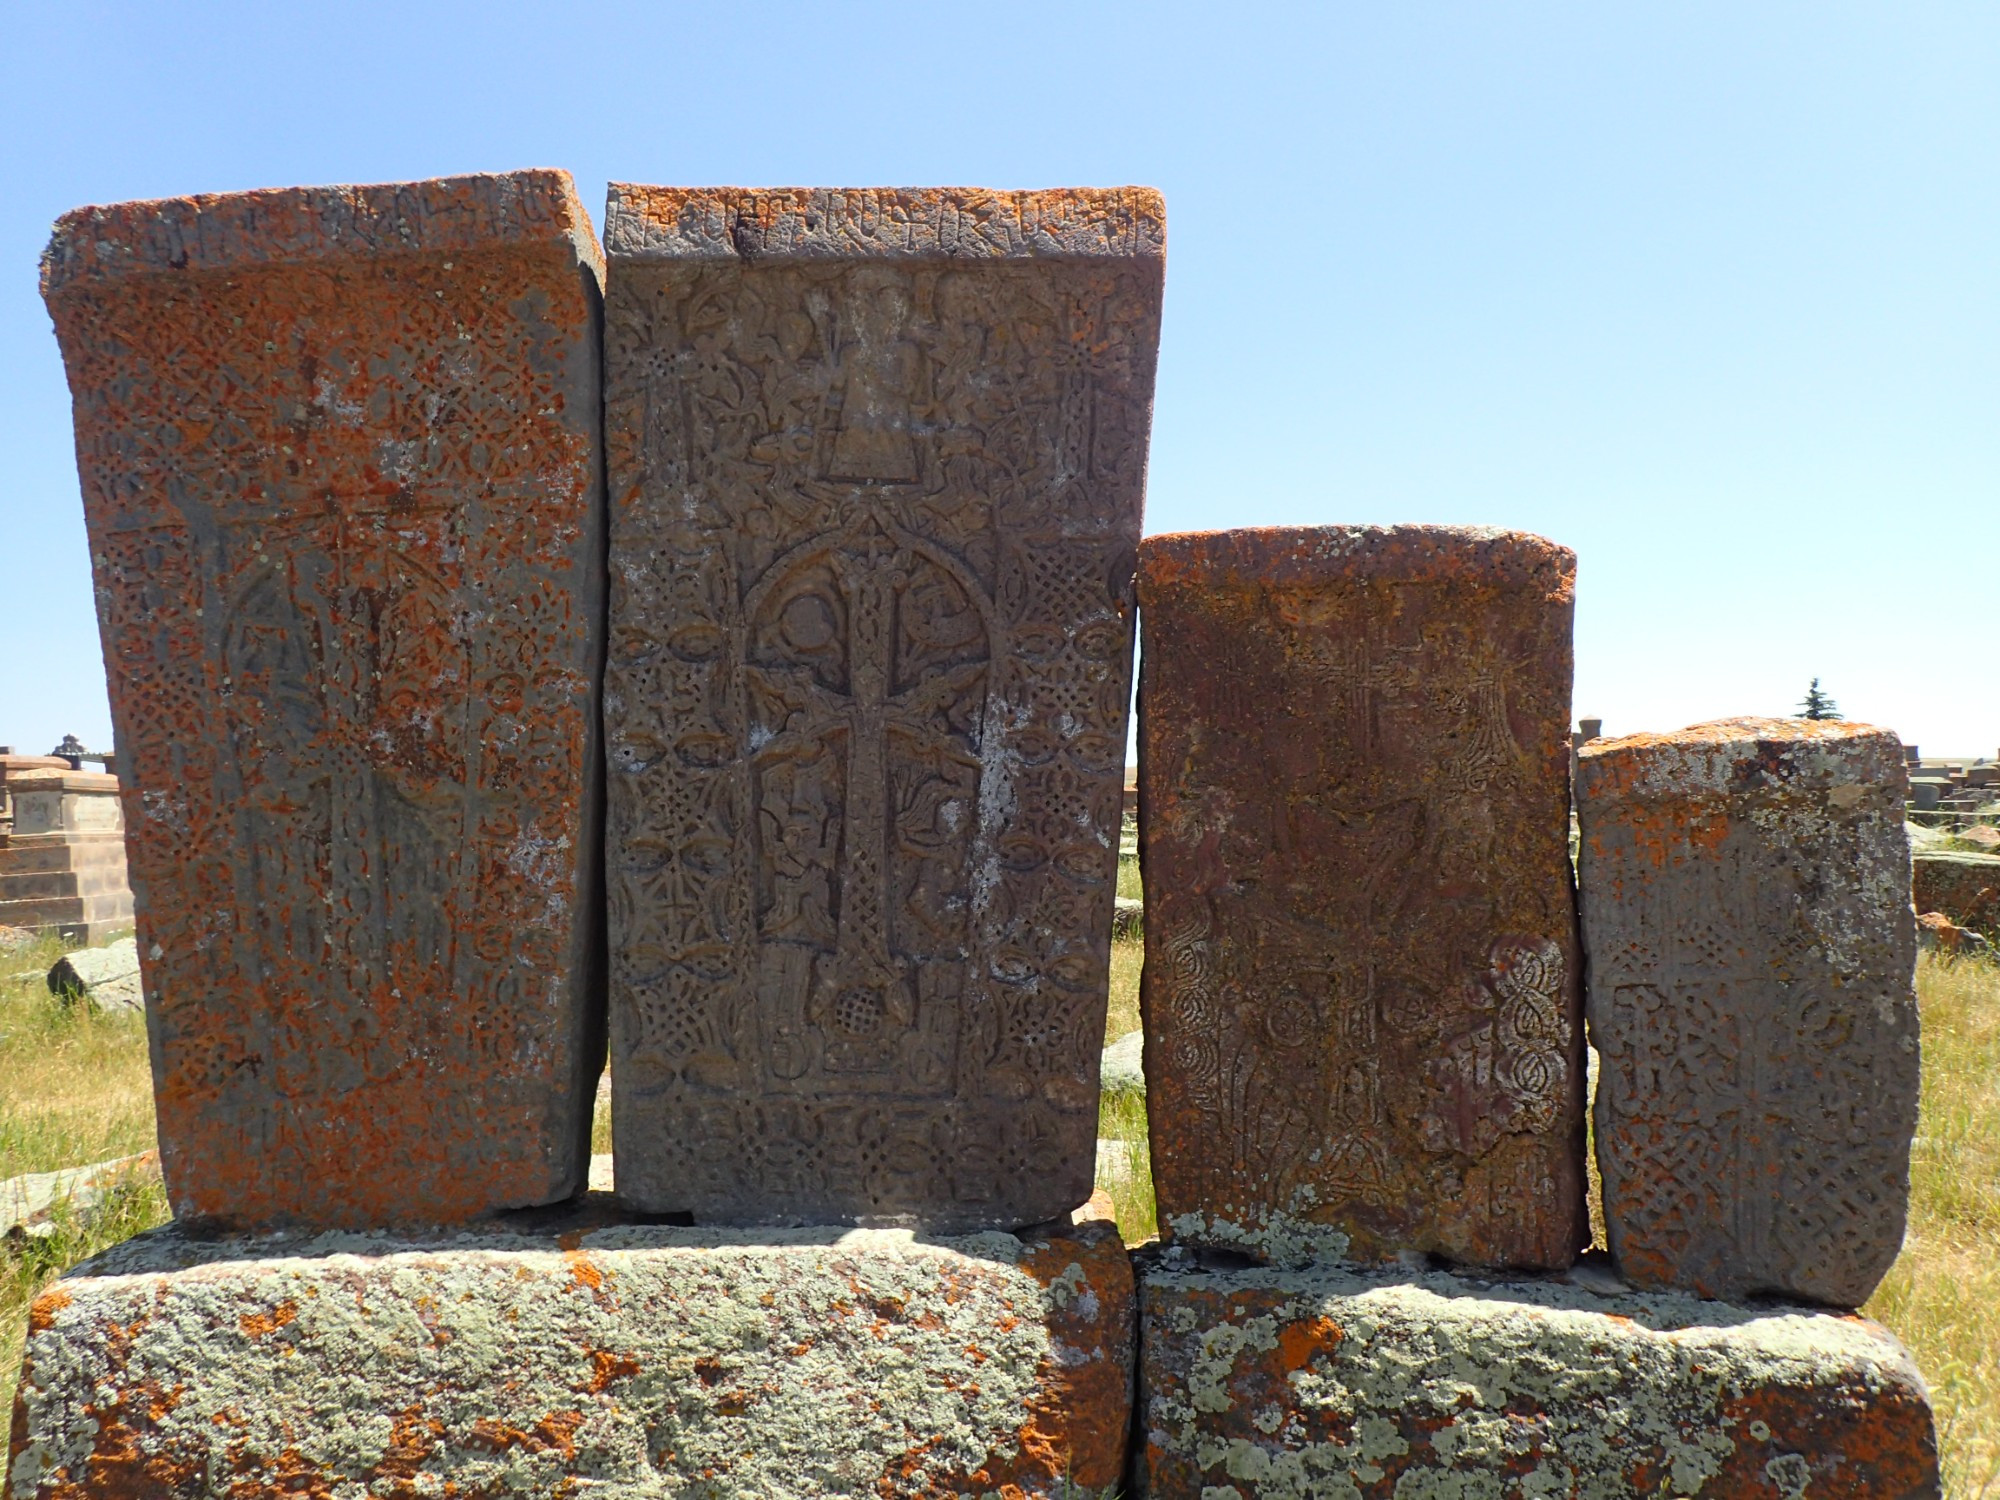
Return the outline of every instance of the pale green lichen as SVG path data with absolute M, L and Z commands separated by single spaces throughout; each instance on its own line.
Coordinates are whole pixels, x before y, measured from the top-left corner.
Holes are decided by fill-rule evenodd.
M 1295 1200 L 1292 1211 L 1258 1208 L 1237 1213 L 1224 1206 L 1210 1214 L 1194 1211 L 1171 1217 L 1167 1224 L 1175 1241 L 1192 1245 L 1235 1250 L 1277 1267 L 1298 1267 L 1345 1258 L 1350 1248 L 1350 1237 L 1334 1227 L 1304 1218 L 1298 1210 L 1307 1205 Z M 1310 1200 L 1310 1189 L 1301 1189 L 1301 1198 Z
M 1170 1262 L 1141 1276 L 1142 1336 L 1148 1347 L 1142 1414 L 1155 1452 L 1189 1460 L 1214 1491 L 1256 1500 L 1355 1495 L 1399 1466 L 1396 1500 L 1524 1500 L 1557 1494 L 1592 1500 L 1623 1498 L 1632 1455 L 1654 1454 L 1672 1496 L 1697 1496 L 1744 1441 L 1762 1451 L 1774 1434 L 1759 1420 L 1739 1434 L 1724 1409 L 1733 1397 L 1779 1386 L 1857 1393 L 1923 1392 L 1922 1380 L 1894 1338 L 1863 1320 L 1788 1307 L 1746 1309 L 1669 1294 L 1600 1295 L 1555 1281 L 1489 1284 L 1440 1273 L 1402 1274 L 1341 1267 L 1220 1271 L 1173 1269 Z M 1287 1377 L 1289 1410 L 1274 1422 L 1266 1409 L 1248 1424 L 1233 1416 L 1259 1355 L 1279 1346 L 1286 1329 L 1321 1320 L 1339 1328 L 1338 1340 Z M 1811 1469 L 1798 1453 L 1776 1452 L 1762 1466 L 1788 1500 L 1802 1496 Z M 1220 1301 L 1229 1310 L 1220 1324 L 1184 1315 Z M 1420 1418 L 1415 1448 L 1393 1418 Z M 1803 1443 L 1812 1433 L 1779 1435 Z
M 429 1444 L 414 1483 L 553 1494 L 571 1477 L 633 1496 L 797 1497 L 868 1492 L 892 1469 L 910 1493 L 952 1493 L 946 1480 L 1012 1456 L 1048 1369 L 1085 1357 L 1052 1336 L 1054 1314 L 1093 1298 L 1075 1262 L 1048 1288 L 1021 1266 L 1023 1241 L 1003 1234 L 925 1241 L 905 1231 L 800 1230 L 738 1235 L 684 1229 L 619 1227 L 586 1235 L 569 1251 L 547 1237 L 483 1234 L 420 1242 L 353 1234 L 202 1245 L 168 1231 L 143 1237 L 77 1269 L 29 1346 L 30 1374 L 22 1389 L 29 1439 L 13 1467 L 7 1493 L 24 1500 L 65 1471 L 76 1476 L 105 1434 L 102 1414 L 121 1397 L 148 1387 L 177 1393 L 146 1442 L 161 1451 L 203 1455 L 215 1475 L 243 1462 L 259 1470 L 289 1448 L 326 1479 L 338 1500 L 360 1500 L 367 1476 L 417 1429 Z

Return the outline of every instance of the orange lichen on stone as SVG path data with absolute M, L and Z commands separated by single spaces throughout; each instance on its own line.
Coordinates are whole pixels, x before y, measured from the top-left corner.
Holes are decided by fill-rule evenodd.
M 1303 1493 L 1336 1493 L 1376 1500 L 1415 1495 L 1695 1495 L 1765 1500 L 1831 1496 L 1844 1500 L 1935 1500 L 1938 1490 L 1935 1432 L 1924 1383 L 1903 1348 L 1877 1324 L 1794 1306 L 1737 1307 L 1675 1295 L 1601 1296 L 1552 1280 L 1509 1284 L 1447 1275 L 1346 1269 L 1203 1271 L 1172 1250 L 1142 1268 L 1139 1494 L 1158 1500 L 1294 1500 Z
M 599 417 L 600 255 L 566 173 L 534 172 L 383 186 L 280 190 L 78 209 L 57 222 L 42 278 L 74 396 L 77 454 L 115 729 L 142 967 L 149 998 L 163 1171 L 177 1213 L 229 1226 L 447 1222 L 568 1197 L 582 1182 L 603 1022 L 593 1013 L 603 526 Z
M 900 1500 L 966 1493 L 1038 1497 L 1103 1495 L 1120 1481 L 1129 1426 L 1134 1344 L 1131 1268 L 1113 1224 L 1084 1214 L 1073 1224 L 952 1239 L 919 1239 L 905 1231 L 715 1232 L 616 1225 L 586 1230 L 572 1251 L 557 1232 L 517 1235 L 477 1229 L 415 1241 L 382 1235 L 199 1241 L 174 1228 L 139 1237 L 75 1271 L 33 1334 L 11 1427 L 6 1492 L 33 1496 L 292 1497 L 694 1492 L 812 1497 L 874 1493 Z M 279 1360 L 264 1340 L 282 1326 L 289 1352 Z M 575 1272 L 587 1256 L 597 1283 Z

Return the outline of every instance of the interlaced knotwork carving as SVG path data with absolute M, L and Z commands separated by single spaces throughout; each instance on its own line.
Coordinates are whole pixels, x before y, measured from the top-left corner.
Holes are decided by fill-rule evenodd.
M 1700 762 L 1754 766 L 1729 793 L 1668 790 L 1679 745 L 1614 741 L 1586 752 L 1579 781 L 1585 933 L 1591 960 L 1590 1030 L 1602 1057 L 1595 1129 L 1611 1247 L 1628 1279 L 1726 1297 L 1772 1292 L 1853 1306 L 1865 1299 L 1900 1248 L 1918 1074 L 1900 803 L 1891 777 L 1901 749 L 1886 731 L 1855 730 L 1886 742 L 1873 766 L 1863 745 L 1804 746 L 1802 774 L 1788 766 L 1790 727 L 1777 723 L 1766 742 L 1735 745 L 1726 725 L 1683 731 Z
M 637 1203 L 727 1219 L 917 1217 L 939 1225 L 1019 1223 L 1065 1211 L 1089 1191 L 1129 679 L 1131 593 L 1159 290 L 1158 259 L 1119 253 L 1048 262 L 893 254 L 841 239 L 839 253 L 754 258 L 616 252 L 616 245 L 656 245 L 706 217 L 653 222 L 646 190 L 619 190 L 608 235 L 615 255 L 607 312 L 614 580 L 607 714 L 611 765 L 612 996 L 620 1192 Z M 802 233 L 848 234 L 837 205 Z M 715 961 L 691 982 L 698 952 Z

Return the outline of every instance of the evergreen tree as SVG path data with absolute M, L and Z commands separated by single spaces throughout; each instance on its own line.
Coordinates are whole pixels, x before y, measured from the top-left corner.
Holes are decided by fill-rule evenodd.
M 1834 700 L 1820 689 L 1819 680 L 1816 676 L 1811 682 L 1808 692 L 1800 704 L 1801 713 L 1796 716 L 1811 720 L 1839 720 L 1841 716 Z

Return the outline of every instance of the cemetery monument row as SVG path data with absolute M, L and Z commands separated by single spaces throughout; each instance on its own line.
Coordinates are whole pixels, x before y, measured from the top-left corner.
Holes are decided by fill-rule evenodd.
M 544 171 L 377 187 L 297 189 L 83 208 L 57 222 L 42 280 L 68 368 L 148 995 L 163 1166 L 177 1214 L 244 1225 L 448 1220 L 565 1198 L 580 1187 L 603 1031 L 592 1015 L 602 535 L 599 418 L 599 251 L 567 173 Z
M 1713 1298 L 1784 1294 L 1853 1308 L 1866 1300 L 1901 1249 L 1920 1076 L 1903 757 L 1889 730 L 1832 721 L 1735 719 L 1664 734 L 1595 741 L 1579 752 L 1577 789 L 1583 928 L 1591 963 L 1589 1021 L 1601 1063 L 1595 1122 L 1608 1240 L 1622 1275 L 1636 1286 L 1685 1288 Z
M 1251 530 L 1152 537 L 1142 545 L 1141 842 L 1146 914 L 1142 987 L 1155 1181 L 1163 1234 L 1284 1263 L 1326 1256 L 1380 1261 L 1414 1250 L 1482 1266 L 1565 1267 L 1588 1238 L 1582 1153 L 1583 1045 L 1574 912 L 1566 840 L 1574 554 L 1536 536 L 1488 529 L 1403 526 Z
M 619 1194 L 628 1204 L 723 1222 L 916 1219 L 936 1227 L 1008 1227 L 1065 1214 L 1090 1192 L 1130 679 L 1134 550 L 1139 534 L 1162 282 L 1164 209 L 1151 190 L 975 191 L 691 190 L 613 185 L 607 219 L 606 390 L 612 585 L 606 687 L 614 1137 Z

